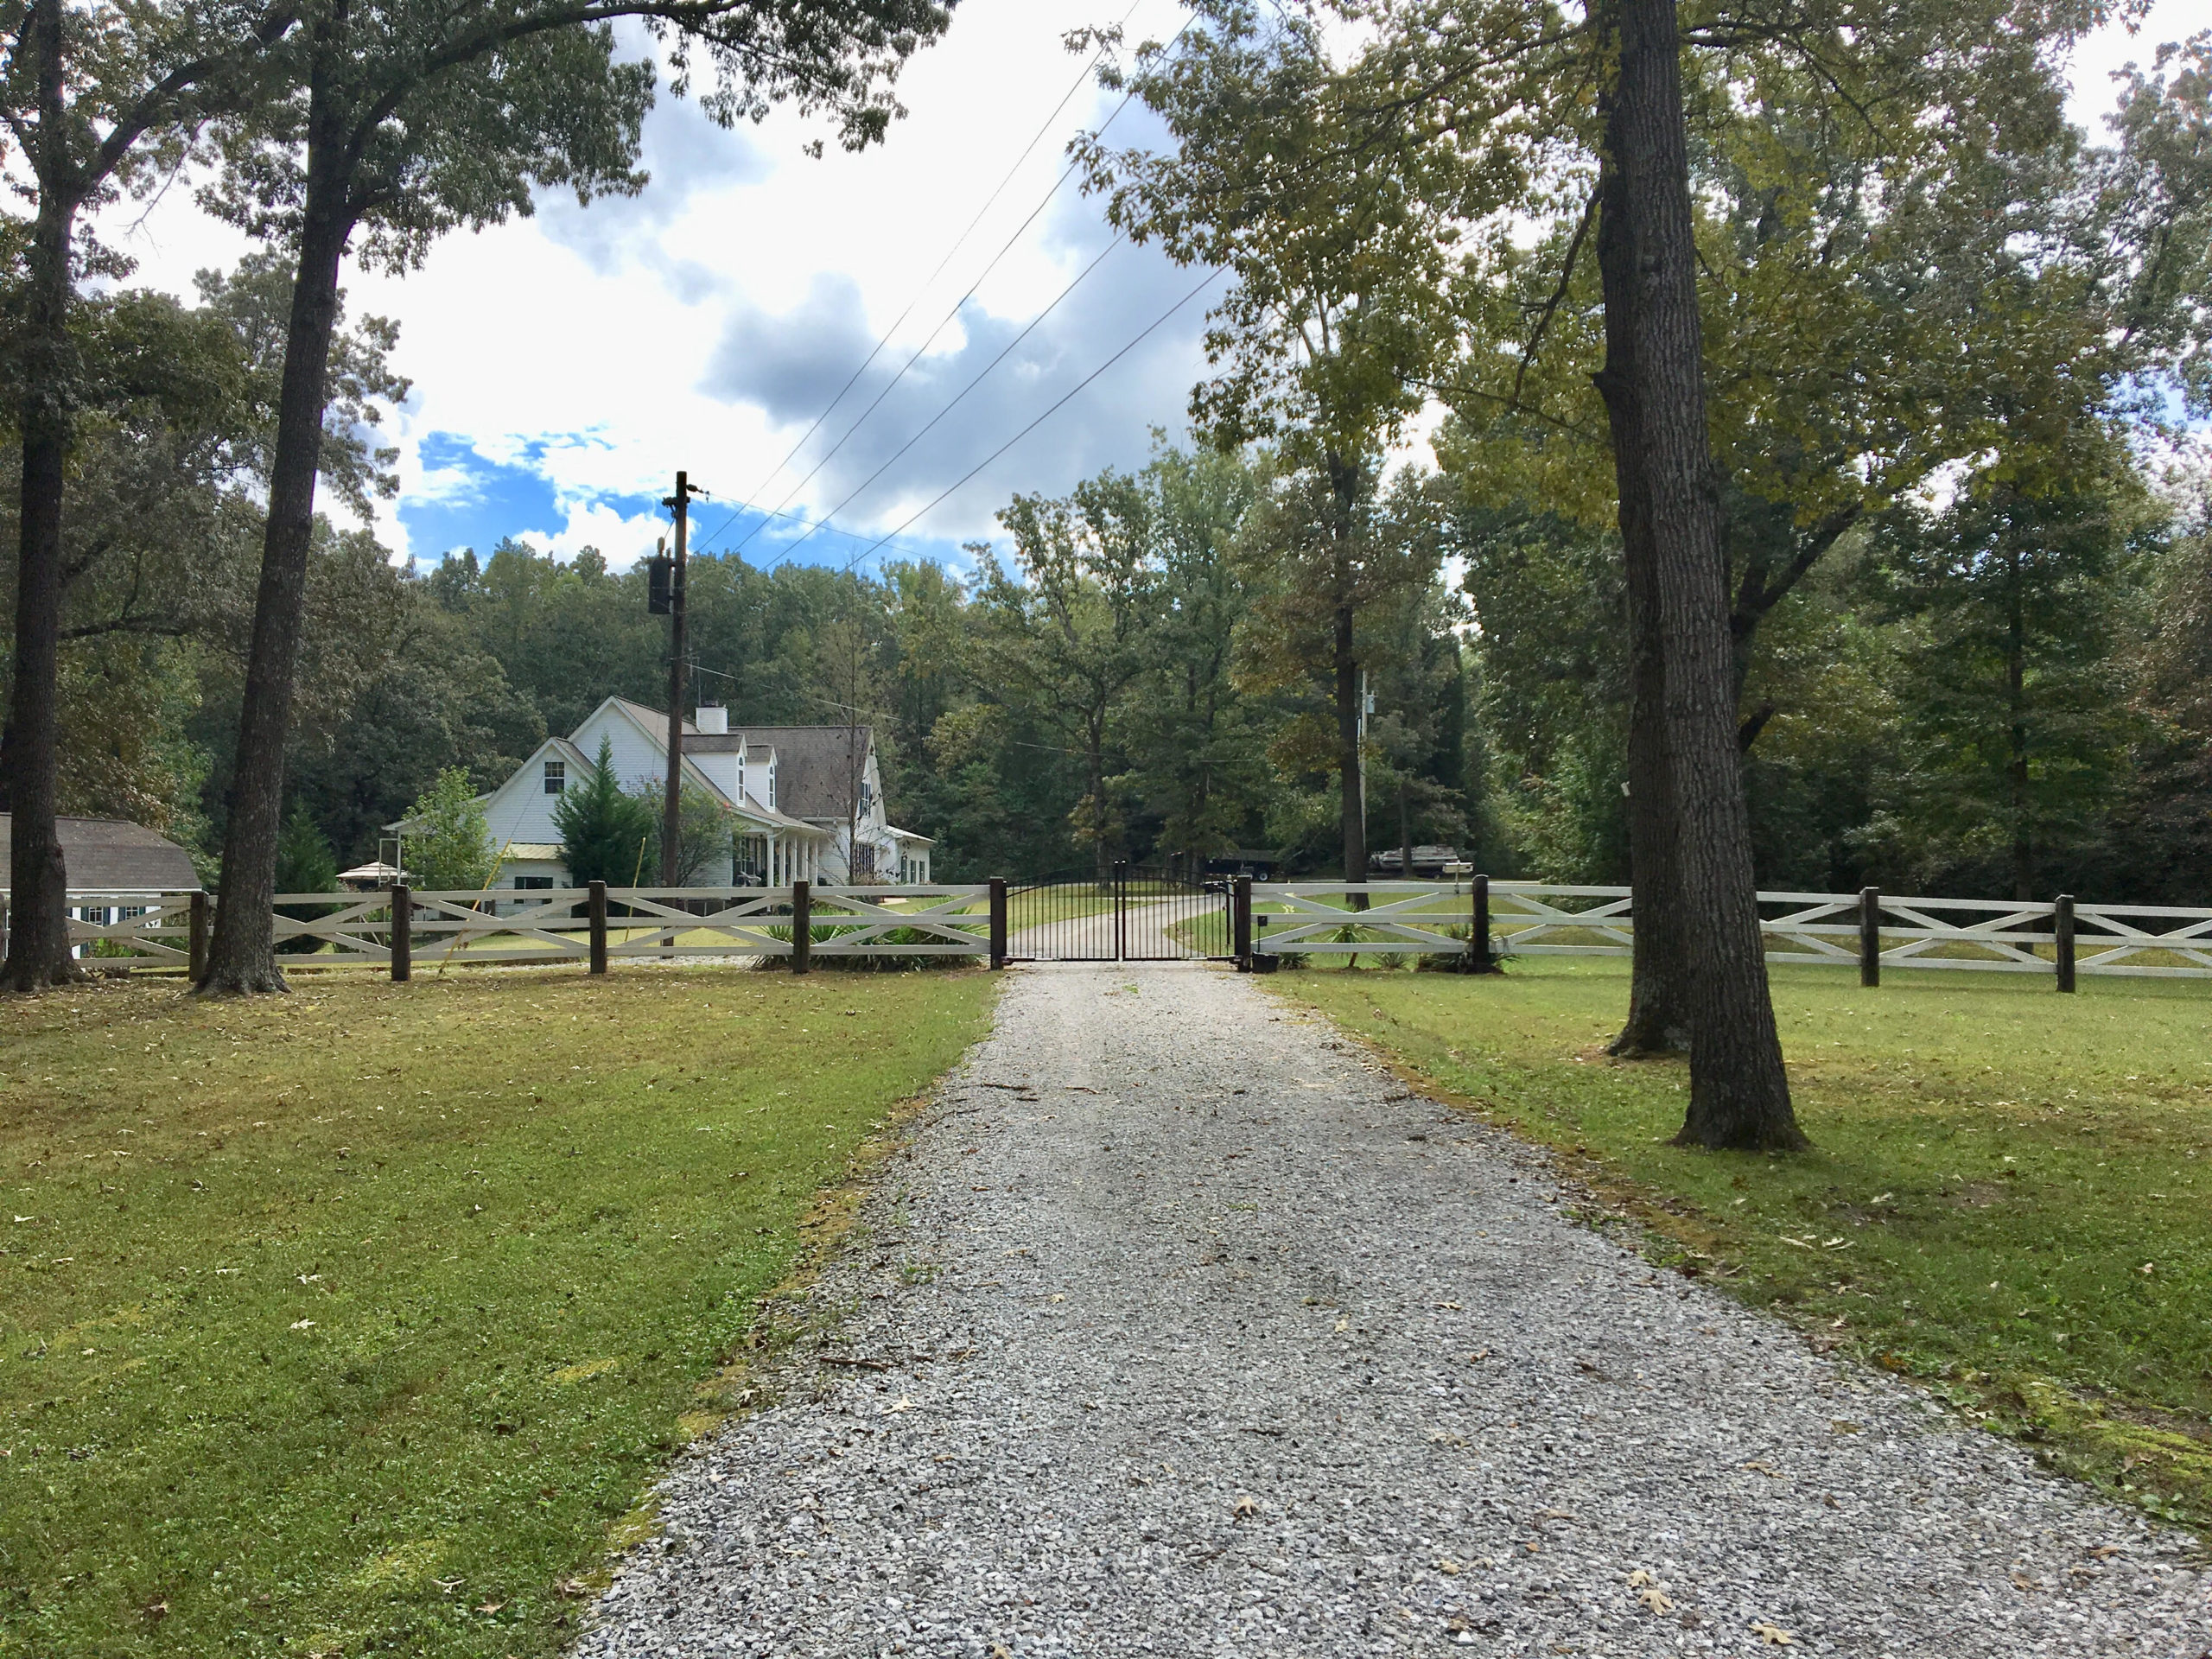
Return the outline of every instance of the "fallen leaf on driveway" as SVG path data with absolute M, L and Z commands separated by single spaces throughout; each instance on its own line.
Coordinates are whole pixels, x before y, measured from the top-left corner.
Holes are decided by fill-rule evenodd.
M 1676 1605 L 1661 1586 L 1654 1585 L 1638 1591 L 1638 1599 L 1647 1610 L 1656 1615 L 1662 1615 L 1674 1610 Z
M 1764 1461 L 1754 1460 L 1745 1463 L 1742 1466 L 1745 1470 L 1756 1471 L 1774 1478 L 1783 1478 L 1783 1472 Z
M 1457 1575 L 1463 1570 L 1459 1563 L 1447 1558 L 1440 1558 L 1434 1564 L 1437 1570 L 1449 1575 Z
M 1248 1495 L 1239 1495 L 1233 1505 L 1233 1513 L 1237 1519 L 1255 1517 L 1260 1513 L 1260 1506 L 1256 1499 Z
M 1796 1639 L 1793 1635 L 1782 1630 L 1767 1621 L 1754 1621 L 1751 1627 L 1752 1633 L 1760 1637 L 1763 1644 L 1771 1646 L 1795 1645 Z

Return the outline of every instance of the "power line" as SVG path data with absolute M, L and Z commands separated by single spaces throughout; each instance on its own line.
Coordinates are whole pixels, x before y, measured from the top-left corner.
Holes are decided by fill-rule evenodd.
M 932 417 L 857 486 L 823 515 L 824 520 L 832 519 L 858 498 L 943 420 L 1084 282 L 1125 238 L 1119 234 L 1079 273 Z M 775 562 L 779 563 L 813 535 L 813 528 L 779 550 Z
M 876 538 L 842 567 L 842 573 L 850 573 L 860 563 L 904 535 L 914 524 L 970 481 L 1046 422 L 1189 304 L 1224 274 L 1227 267 L 1215 268 L 1065 393 L 952 484 L 892 531 Z M 858 543 L 866 534 L 836 525 L 827 517 L 817 521 L 779 511 L 769 516 L 786 518 L 807 526 L 810 537 L 815 530 L 829 530 Z
M 1087 84 L 1107 49 L 1102 45 L 1069 87 L 962 232 L 863 360 L 786 454 L 752 492 L 756 495 L 764 493 L 775 477 L 784 471 L 861 378 L 989 212 L 1071 101 Z M 734 511 L 701 545 L 702 550 L 726 531 L 737 515 Z M 1121 22 L 1124 27 L 1143 0 L 1135 0 Z
M 944 492 L 853 558 L 844 569 L 848 571 L 901 535 L 913 524 L 971 480 L 1096 380 L 1224 275 L 1227 267 L 1216 268 L 1078 384 Z
M 961 310 L 1025 234 L 1030 226 L 1057 195 L 1061 188 L 1077 169 L 1077 163 L 1071 161 L 1062 171 L 1045 194 L 961 296 L 947 311 L 922 342 L 827 452 L 821 456 L 805 475 L 796 483 L 779 504 L 779 507 L 787 506 L 820 471 L 855 435 L 941 334 L 958 315 Z M 1100 135 L 1109 128 L 1137 95 L 1133 86 L 1096 130 Z M 737 550 L 741 551 L 759 532 L 762 526 L 757 524 L 741 538 Z M 1186 22 L 1170 44 L 1171 48 L 1196 23 L 1195 16 Z

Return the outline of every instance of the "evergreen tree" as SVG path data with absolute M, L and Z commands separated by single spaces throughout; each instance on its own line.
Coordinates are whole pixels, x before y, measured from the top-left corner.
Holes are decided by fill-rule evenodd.
M 561 838 L 561 856 L 572 884 L 580 887 L 597 880 L 618 887 L 658 880 L 658 813 L 653 804 L 623 791 L 613 772 L 610 741 L 603 738 L 592 770 L 563 793 L 551 815 Z
M 303 806 L 296 805 L 287 820 L 280 843 L 276 880 L 278 892 L 300 893 L 334 892 L 337 888 L 338 863 L 328 841 Z

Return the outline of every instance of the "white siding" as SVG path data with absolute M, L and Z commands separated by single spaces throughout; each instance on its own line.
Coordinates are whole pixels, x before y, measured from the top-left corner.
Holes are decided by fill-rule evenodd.
M 559 843 L 561 836 L 552 820 L 552 810 L 561 797 L 543 793 L 543 762 L 567 760 L 563 751 L 550 742 L 537 752 L 487 798 L 484 810 L 494 851 L 518 842 Z M 566 760 L 567 785 L 576 787 L 578 767 L 575 760 Z
M 570 740 L 589 761 L 596 762 L 602 735 L 610 740 L 612 768 L 622 787 L 631 791 L 664 780 L 665 774 L 665 728 L 651 739 L 641 731 L 639 724 L 610 704 L 601 704 L 575 733 Z

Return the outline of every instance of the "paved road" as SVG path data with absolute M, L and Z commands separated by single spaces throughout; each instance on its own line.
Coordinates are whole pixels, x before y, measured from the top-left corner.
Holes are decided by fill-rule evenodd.
M 1816 1357 L 1784 1329 L 1572 1224 L 1535 1155 L 1405 1090 L 1319 1023 L 1277 1004 L 1257 982 L 1200 966 L 1113 964 L 1017 969 L 993 1036 L 973 1054 L 872 1212 L 873 1234 L 818 1289 L 830 1337 L 794 1360 L 780 1401 L 685 1460 L 665 1486 L 666 1541 L 637 1554 L 604 1601 L 584 1656 L 1351 1656 L 1472 1649 L 1503 1656 L 1777 1652 L 1863 1655 L 2196 1658 L 2212 1646 L 2212 1580 L 2179 1540 L 2037 1471 L 2016 1448 L 1960 1429 L 1890 1379 Z

